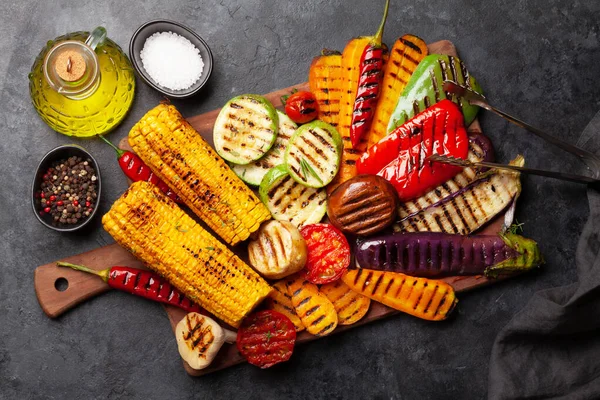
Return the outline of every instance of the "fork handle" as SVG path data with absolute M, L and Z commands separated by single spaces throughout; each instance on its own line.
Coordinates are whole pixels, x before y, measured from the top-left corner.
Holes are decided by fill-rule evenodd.
M 497 169 L 512 170 L 535 175 L 553 178 L 577 183 L 594 184 L 600 183 L 600 180 L 585 176 L 567 173 L 550 171 L 536 169 L 511 165 L 505 165 L 481 161 L 483 162 L 472 162 L 473 165 Z

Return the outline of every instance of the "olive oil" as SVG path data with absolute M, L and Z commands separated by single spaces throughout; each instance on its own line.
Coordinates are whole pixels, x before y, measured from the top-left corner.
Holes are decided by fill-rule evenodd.
M 135 78 L 133 69 L 129 60 L 118 45 L 104 36 L 90 45 L 84 43 L 97 33 L 98 29 L 91 35 L 87 32 L 76 32 L 61 36 L 47 43 L 36 59 L 29 75 L 31 96 L 33 104 L 41 118 L 55 131 L 70 136 L 89 137 L 109 132 L 121 122 L 132 105 L 135 91 Z M 61 81 L 61 77 L 68 76 L 68 73 L 52 75 L 57 63 L 53 64 L 52 52 L 64 42 L 82 53 L 89 52 L 86 76 L 75 82 Z M 69 57 L 67 68 L 71 68 L 71 58 Z M 103 28 L 99 28 L 102 33 L 106 34 Z M 79 56 L 78 61 L 83 59 Z

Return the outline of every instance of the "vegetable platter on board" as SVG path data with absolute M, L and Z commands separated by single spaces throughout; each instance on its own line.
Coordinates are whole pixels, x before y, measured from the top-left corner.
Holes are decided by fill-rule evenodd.
M 521 187 L 519 172 L 473 166 L 458 166 L 430 160 L 435 155 L 476 162 L 494 161 L 493 145 L 482 131 L 476 118 L 479 108 L 443 87 L 449 81 L 480 94 L 484 92 L 448 40 L 427 44 L 421 38 L 406 33 L 388 47 L 381 41 L 390 2 L 386 2 L 381 24 L 375 35 L 352 38 L 342 51 L 325 50 L 307 63 L 308 82 L 263 95 L 239 93 L 218 110 L 185 119 L 167 100 L 147 112 L 118 145 L 101 136 L 117 153 L 117 161 L 132 184 L 102 217 L 103 228 L 116 240 L 114 244 L 38 267 L 35 272 L 35 290 L 43 310 L 53 318 L 96 295 L 114 288 L 164 304 L 187 372 L 195 377 L 245 361 L 264 369 L 292 358 L 297 345 L 401 312 L 434 323 L 448 318 L 457 306 L 460 293 L 523 273 L 544 263 L 536 243 L 520 235 L 520 225 L 512 222 Z M 171 79 L 160 71 L 151 73 L 158 85 Z M 523 167 L 524 157 L 515 153 L 510 165 Z M 145 32 L 157 46 L 157 32 Z M 185 90 L 173 84 L 170 90 Z M 61 280 L 69 285 L 62 291 Z

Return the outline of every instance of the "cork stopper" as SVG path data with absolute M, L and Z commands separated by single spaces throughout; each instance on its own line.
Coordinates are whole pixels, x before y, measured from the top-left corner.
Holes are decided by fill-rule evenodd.
M 59 77 L 66 82 L 75 82 L 81 79 L 84 75 L 86 71 L 86 64 L 82 55 L 74 50 L 65 50 L 56 57 L 54 65 L 54 68 Z

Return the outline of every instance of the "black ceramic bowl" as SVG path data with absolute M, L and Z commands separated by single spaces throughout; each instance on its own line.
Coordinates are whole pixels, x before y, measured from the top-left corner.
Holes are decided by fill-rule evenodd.
M 53 230 L 61 232 L 71 232 L 79 229 L 87 225 L 94 217 L 97 212 L 101 193 L 101 178 L 99 166 L 97 162 L 89 152 L 77 145 L 62 145 L 50 151 L 43 157 L 38 165 L 33 181 L 31 194 L 33 211 L 39 221 L 47 227 Z M 97 181 L 97 198 L 92 213 L 76 225 L 54 224 L 50 214 L 39 214 L 42 209 L 41 199 L 37 195 L 41 190 L 42 177 L 53 162 L 71 157 L 72 156 L 78 156 L 85 160 L 87 159 L 91 160 L 92 166 L 96 173 Z
M 213 64 L 213 59 L 211 51 L 207 44 L 202 38 L 189 28 L 176 22 L 165 20 L 154 20 L 146 23 L 137 29 L 130 40 L 129 51 L 130 58 L 135 69 L 145 82 L 159 92 L 169 97 L 176 98 L 185 98 L 190 97 L 198 93 L 208 80 L 212 72 Z M 184 37 L 197 47 L 204 63 L 204 67 L 201 76 L 198 81 L 189 88 L 184 90 L 171 90 L 157 84 L 144 69 L 140 54 L 147 39 L 152 35 L 158 32 L 169 32 L 169 31 Z

